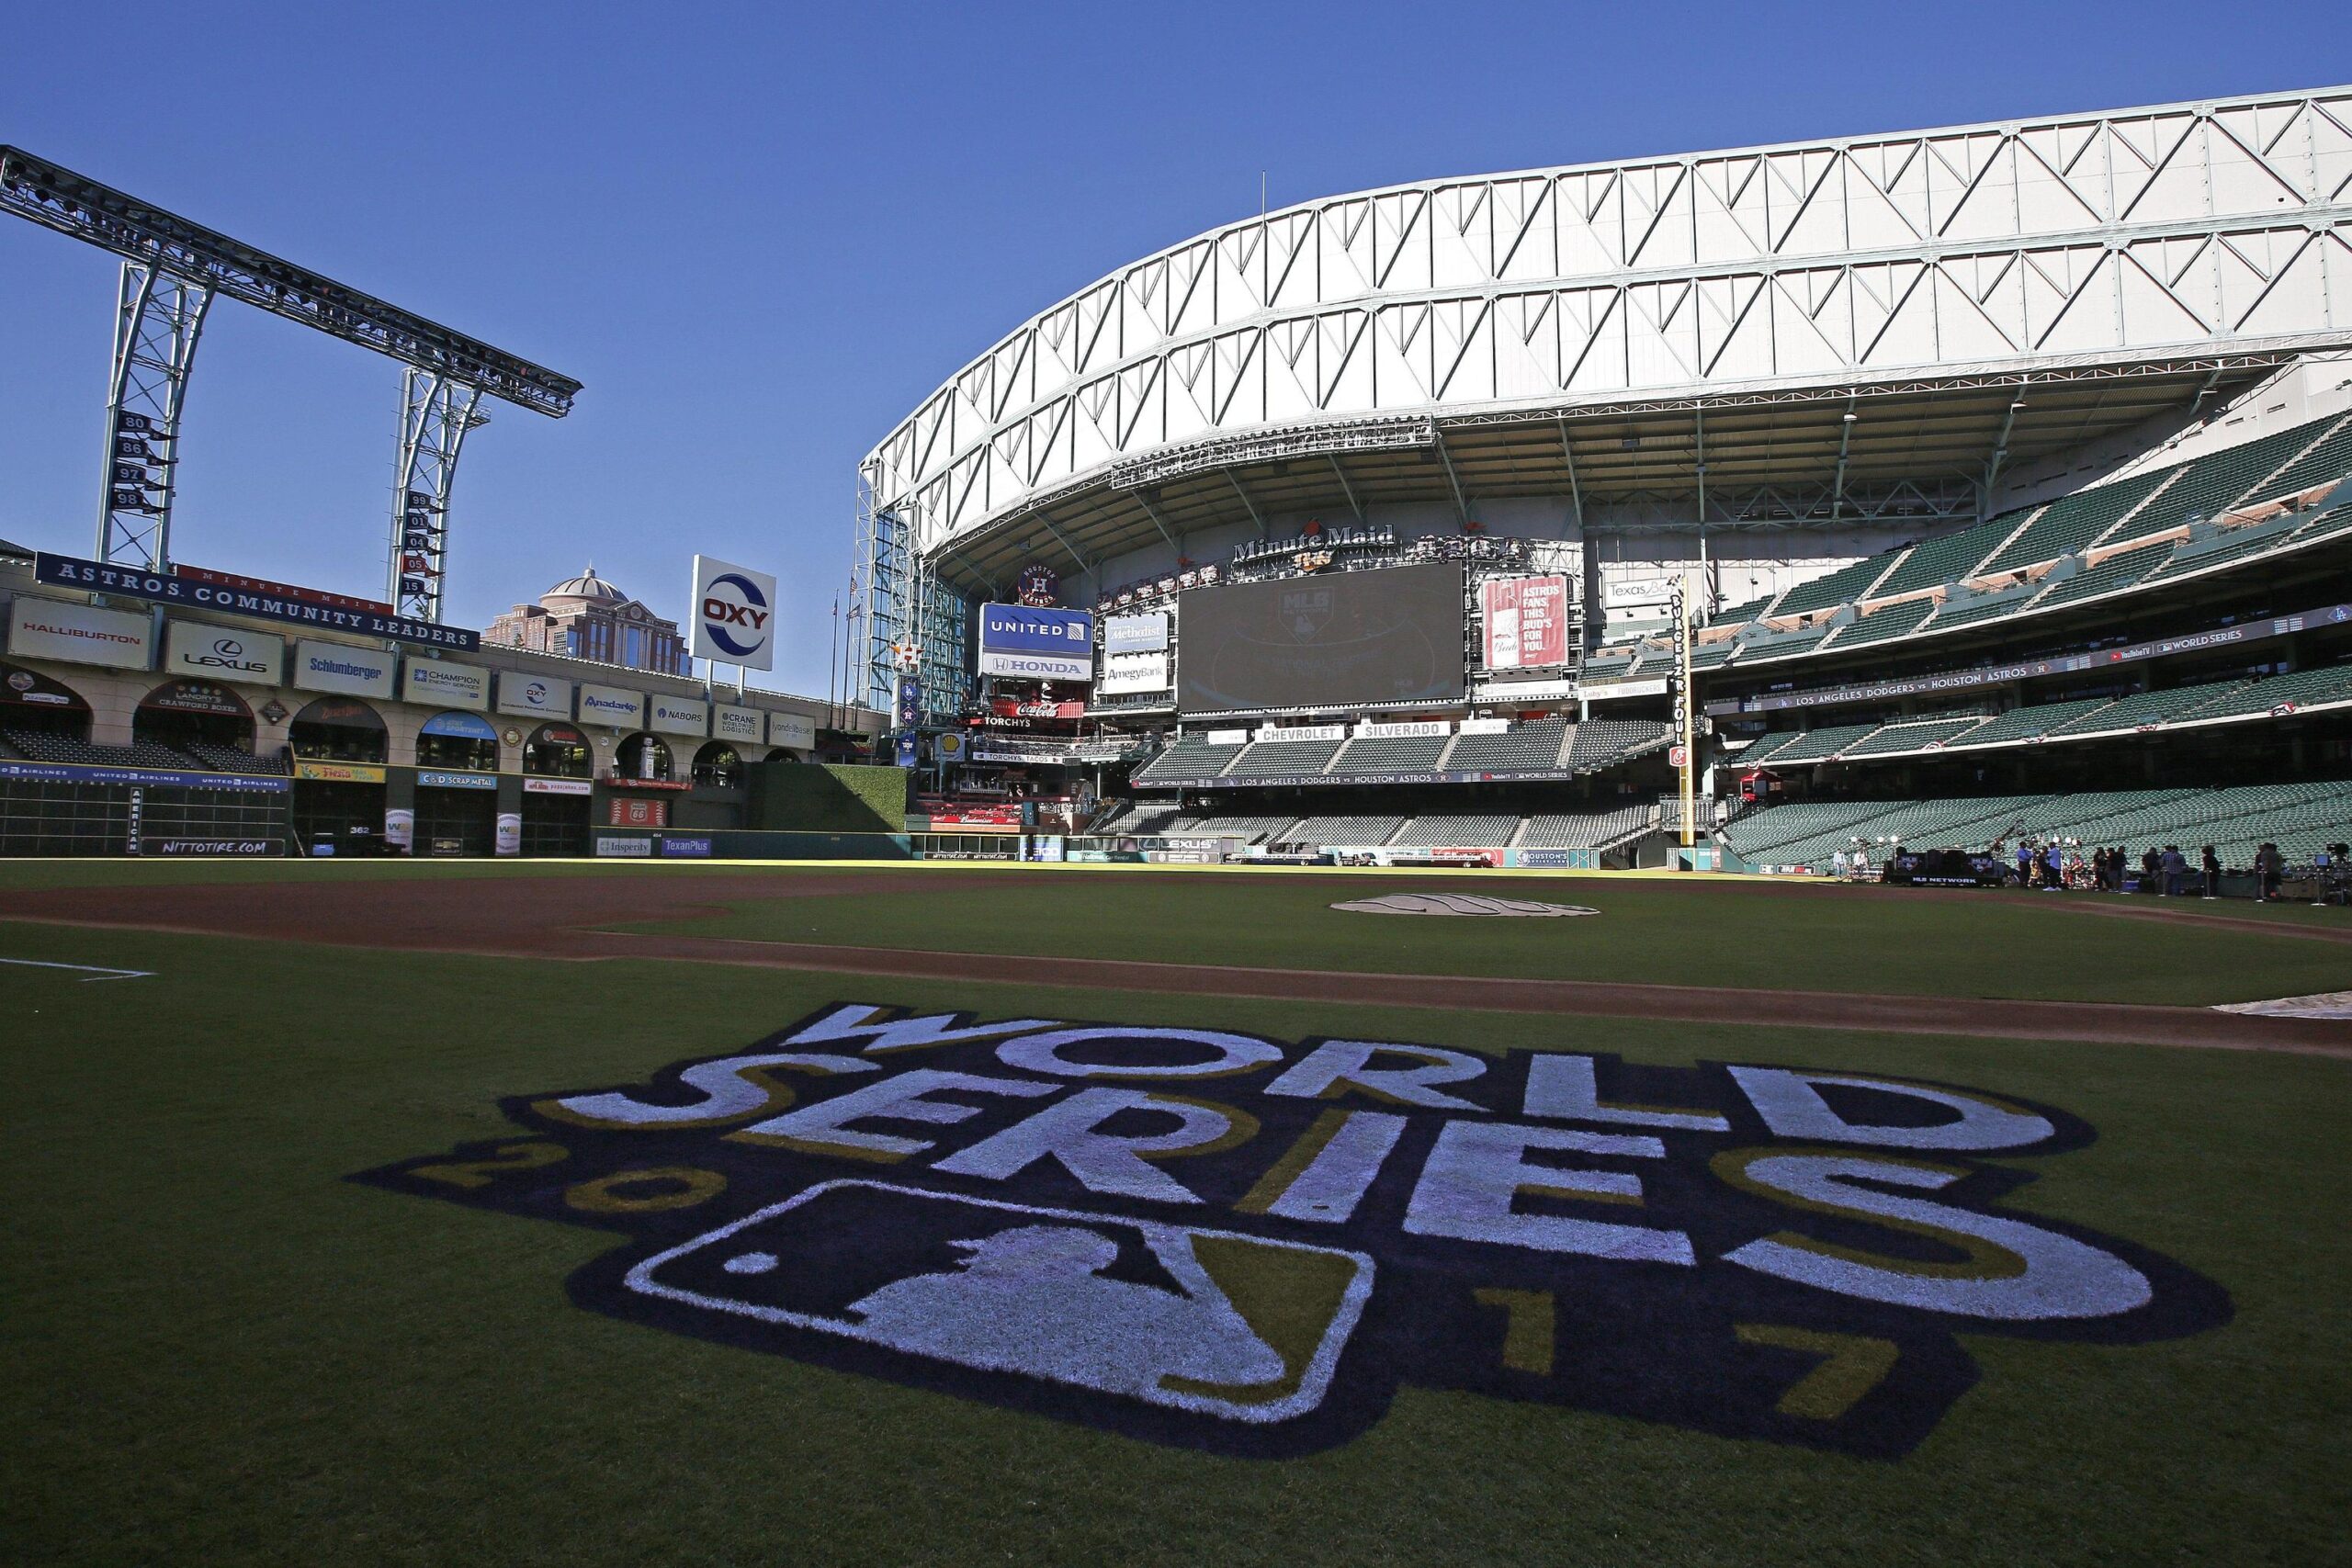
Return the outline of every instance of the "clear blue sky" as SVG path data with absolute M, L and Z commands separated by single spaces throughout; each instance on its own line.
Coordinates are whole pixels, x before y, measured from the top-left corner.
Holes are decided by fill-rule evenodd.
M 1261 167 L 1274 204 L 1416 178 L 2340 83 L 2352 78 L 2352 34 L 2339 5 L 1736 5 L 772 6 L 118 4 L 17 9 L 1 138 L 583 380 L 586 389 L 561 423 L 495 404 L 460 467 L 449 618 L 474 626 L 586 562 L 671 615 L 683 613 L 689 555 L 698 549 L 778 571 L 788 631 L 773 684 L 823 691 L 831 604 L 850 568 L 856 460 L 930 389 L 1024 317 L 1138 255 L 1255 209 Z M 377 594 L 400 377 L 393 362 L 230 303 L 211 313 L 191 391 L 174 553 L 184 561 Z M 0 536 L 75 554 L 91 549 L 115 265 L 101 253 L 21 222 L 0 220 Z M 168 39 L 176 62 L 127 63 Z

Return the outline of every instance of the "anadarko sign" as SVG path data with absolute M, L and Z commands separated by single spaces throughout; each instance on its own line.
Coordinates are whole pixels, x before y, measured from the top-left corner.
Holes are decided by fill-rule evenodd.
M 572 1275 L 571 1300 L 626 1320 L 1188 1446 L 1259 1455 L 1341 1443 L 1375 1423 L 1401 1383 L 1570 1406 L 1735 1436 L 1891 1457 L 1920 1443 L 1980 1374 L 1962 1336 L 2134 1343 L 2215 1327 L 2232 1310 L 2217 1285 L 2148 1250 L 2004 1201 L 2035 1164 L 2089 1144 L 2093 1130 L 2063 1111 L 1966 1087 L 1765 1065 L 1641 1066 L 1609 1056 L 1316 1037 L 1295 1042 L 1233 1031 L 933 1014 L 842 1002 L 736 1053 L 674 1064 L 644 1083 L 505 1100 L 516 1133 L 363 1174 L 358 1180 L 494 1210 L 619 1231 L 630 1238 Z M 650 840 L 597 837 L 597 853 L 650 854 Z

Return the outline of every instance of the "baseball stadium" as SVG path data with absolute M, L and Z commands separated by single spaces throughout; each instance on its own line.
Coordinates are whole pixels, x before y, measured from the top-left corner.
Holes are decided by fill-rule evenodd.
M 95 544 L 85 516 L 0 548 L 0 1013 L 18 1096 L 0 1159 L 19 1198 L 0 1277 L 10 1438 L 0 1556 L 24 1562 L 2318 1562 L 2346 1560 L 2352 944 L 2352 86 L 1434 180 L 1279 206 L 1146 255 L 1019 322 L 842 467 L 845 682 L 820 697 L 751 687 L 781 620 L 823 618 L 804 585 L 700 556 L 679 669 L 454 624 L 447 604 L 459 453 L 489 405 L 560 420 L 594 388 L 17 147 L 0 148 L 0 209 L 120 265 Z M 182 562 L 171 529 L 185 396 L 212 307 L 287 320 L 399 364 L 403 410 L 388 513 L 353 525 L 354 581 L 311 588 L 274 560 Z M 541 601 L 651 635 L 629 595 L 590 568 Z

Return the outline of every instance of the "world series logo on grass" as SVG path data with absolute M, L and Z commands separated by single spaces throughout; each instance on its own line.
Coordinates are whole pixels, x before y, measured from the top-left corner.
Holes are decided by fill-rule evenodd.
M 1896 1458 L 1923 1439 L 1978 1376 L 1960 1334 L 2125 1343 L 2193 1333 L 2228 1320 L 2220 1288 L 2158 1255 L 2000 1201 L 2028 1176 L 1996 1160 L 2078 1150 L 2093 1132 L 2064 1112 L 1965 1087 L 1743 1063 L 1658 1069 L 1602 1056 L 1327 1037 L 1289 1043 L 1236 1032 L 932 1014 L 842 1002 L 741 1053 L 672 1065 L 645 1085 L 521 1097 L 503 1105 L 523 1134 L 362 1174 L 370 1184 L 621 1232 L 628 1239 L 570 1280 L 581 1305 L 672 1331 L 1048 1414 L 1156 1440 L 1252 1455 L 1299 1452 L 1347 1440 L 1376 1421 L 1401 1383 L 1585 1408 L 1725 1434 Z

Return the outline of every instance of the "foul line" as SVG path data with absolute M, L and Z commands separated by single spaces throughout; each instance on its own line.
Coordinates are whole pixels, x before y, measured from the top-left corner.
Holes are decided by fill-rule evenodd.
M 0 964 L 40 967 L 86 972 L 91 977 L 79 983 L 90 983 L 102 980 L 138 977 L 153 977 L 155 972 L 138 971 L 91 965 L 0 957 Z

